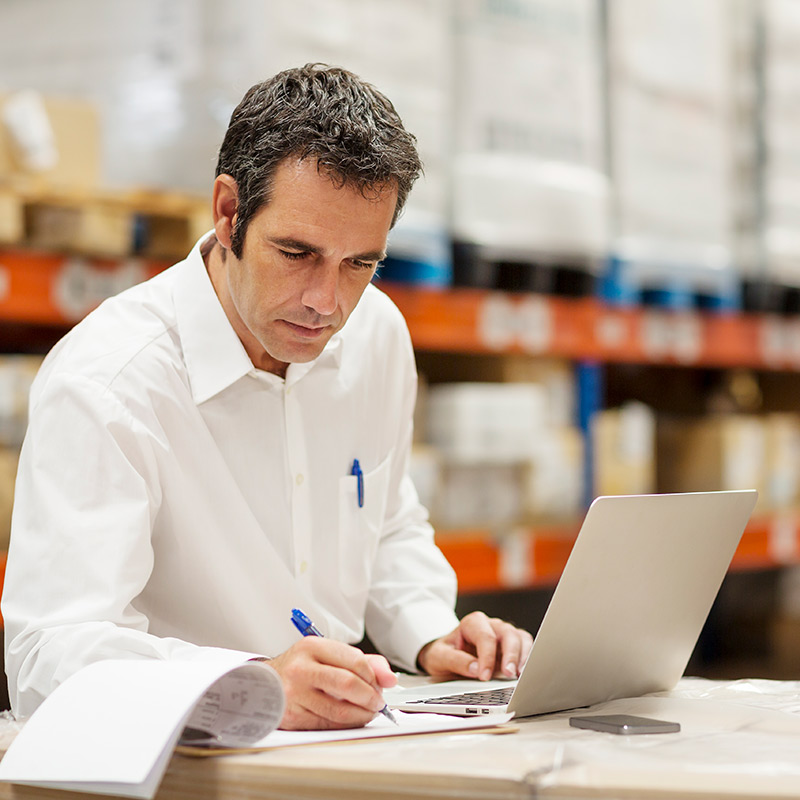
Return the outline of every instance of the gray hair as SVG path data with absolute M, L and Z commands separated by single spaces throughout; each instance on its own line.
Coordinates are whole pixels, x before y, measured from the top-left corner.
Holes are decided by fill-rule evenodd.
M 255 213 L 270 200 L 275 171 L 283 160 L 289 157 L 316 159 L 318 170 L 326 172 L 336 184 L 354 186 L 366 197 L 388 185 L 396 186 L 398 194 L 392 225 L 396 222 L 413 184 L 422 170 L 414 136 L 406 131 L 392 103 L 376 89 L 347 70 L 312 62 L 300 68 L 286 70 L 250 88 L 234 111 L 219 152 L 216 174 L 228 174 L 235 180 L 238 188 L 237 222 L 232 234 L 231 250 L 237 257 L 241 256 L 246 229 Z

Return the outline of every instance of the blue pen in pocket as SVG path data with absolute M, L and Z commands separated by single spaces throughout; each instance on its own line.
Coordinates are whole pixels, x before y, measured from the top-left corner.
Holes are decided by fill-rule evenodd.
M 354 459 L 351 474 L 357 478 L 357 490 L 358 504 L 359 508 L 362 508 L 364 504 L 364 479 L 363 472 L 360 466 L 358 459 Z

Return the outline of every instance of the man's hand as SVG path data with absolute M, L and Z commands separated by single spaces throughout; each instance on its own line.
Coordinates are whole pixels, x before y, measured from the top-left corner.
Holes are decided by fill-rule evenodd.
M 359 727 L 370 721 L 385 704 L 380 690 L 396 685 L 397 680 L 386 659 L 378 655 L 366 655 L 356 648 L 333 640 L 308 636 L 299 641 L 282 654 L 269 662 L 281 677 L 286 697 L 286 708 L 280 727 L 289 730 L 335 729 Z
M 431 676 L 457 675 L 489 680 L 495 673 L 499 677 L 516 678 L 527 658 L 533 642 L 531 634 L 497 618 L 490 618 L 482 612 L 478 611 L 465 616 L 455 630 L 423 647 L 418 656 L 418 665 Z

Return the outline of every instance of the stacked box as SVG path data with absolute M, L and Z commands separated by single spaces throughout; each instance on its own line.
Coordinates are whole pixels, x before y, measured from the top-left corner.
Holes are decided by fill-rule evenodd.
M 595 414 L 592 419 L 590 435 L 592 440 L 594 484 L 593 491 L 595 495 L 621 495 L 650 493 L 655 490 L 655 415 L 649 407 L 637 402 L 629 402 L 618 408 L 604 410 Z
M 444 461 L 442 469 L 440 487 L 435 501 L 430 508 L 432 520 L 438 526 L 450 528 L 462 528 L 492 526 L 510 526 L 518 523 L 523 516 L 525 468 L 522 463 L 469 463 Z
M 537 440 L 529 463 L 524 498 L 526 519 L 536 522 L 571 520 L 579 517 L 583 511 L 584 495 L 584 441 L 580 431 L 572 426 L 560 426 L 542 431 Z
M 87 101 L 67 97 L 45 96 L 31 91 L 0 94 L 0 180 L 19 179 L 36 180 L 51 186 L 81 189 L 96 187 L 99 183 L 101 147 L 99 116 L 96 107 Z
M 533 358 L 527 356 L 506 355 L 493 357 L 499 364 L 498 375 L 503 382 L 534 383 L 542 387 L 546 398 L 545 425 L 562 428 L 566 428 L 572 425 L 576 418 L 576 407 L 577 387 L 574 364 L 563 359 Z
M 796 507 L 800 498 L 800 415 L 786 413 L 767 414 L 763 420 L 765 440 L 765 463 L 764 468 L 762 508 L 777 511 Z
M 547 418 L 547 397 L 541 385 L 530 383 L 460 383 L 435 385 L 429 388 L 427 403 L 427 425 L 429 441 L 450 461 L 486 463 L 526 462 L 531 456 Z
M 735 173 L 737 138 L 734 132 L 734 101 L 732 89 L 732 12 L 724 0 L 616 0 L 608 5 L 609 94 L 611 168 L 615 213 L 615 254 L 625 266 L 628 282 L 639 289 L 681 284 L 694 291 L 728 295 L 734 288 L 733 249 L 737 199 Z
M 767 444 L 764 423 L 759 416 L 741 414 L 726 414 L 697 419 L 661 419 L 658 426 L 658 489 L 665 492 L 685 492 L 754 489 L 759 491 L 758 509 L 762 511 L 766 496 L 764 484 Z
M 605 167 L 598 4 L 593 0 L 517 0 L 500 3 L 489 0 L 462 0 L 455 4 L 456 35 L 455 50 L 456 99 L 452 229 L 455 239 L 492 249 L 495 254 L 534 258 L 534 254 L 556 254 L 566 258 L 600 256 L 606 252 L 608 187 Z

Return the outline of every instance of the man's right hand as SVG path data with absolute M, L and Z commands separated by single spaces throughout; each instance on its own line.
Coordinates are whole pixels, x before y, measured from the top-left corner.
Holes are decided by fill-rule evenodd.
M 281 677 L 286 697 L 286 707 L 280 728 L 290 730 L 335 729 L 360 727 L 369 722 L 384 705 L 382 689 L 394 686 L 397 680 L 386 659 L 378 655 L 366 655 L 356 648 L 333 640 L 308 636 L 297 642 L 286 651 L 269 662 Z

